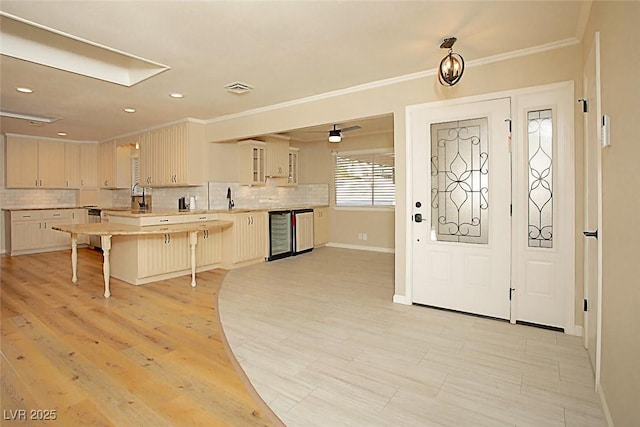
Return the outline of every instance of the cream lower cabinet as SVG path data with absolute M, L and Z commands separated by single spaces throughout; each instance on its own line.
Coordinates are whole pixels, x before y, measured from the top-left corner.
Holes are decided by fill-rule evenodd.
M 224 260 L 223 260 L 225 268 L 233 268 L 259 262 L 263 262 L 268 253 L 267 243 L 268 229 L 267 225 L 268 219 L 266 211 L 259 211 L 243 213 L 219 214 L 219 219 L 233 221 L 233 226 L 223 231 Z
M 138 261 L 139 268 L 138 278 L 142 278 L 184 270 L 190 268 L 189 248 L 188 237 L 187 233 L 179 233 L 177 234 L 151 235 L 138 237 L 140 257 Z
M 329 240 L 329 207 L 324 207 L 322 208 L 314 208 L 314 247 L 322 246 L 327 244 Z
M 222 233 L 218 231 L 213 232 L 207 230 L 198 233 L 198 239 L 196 247 L 196 264 L 199 270 L 204 267 L 215 265 L 222 263 L 223 257 Z
M 41 210 L 13 211 L 7 212 L 6 222 L 7 228 L 7 248 L 10 255 L 16 255 L 69 249 L 71 245 L 70 234 L 52 230 L 52 226 L 67 224 L 80 223 L 82 210 L 78 209 L 60 209 L 56 210 Z

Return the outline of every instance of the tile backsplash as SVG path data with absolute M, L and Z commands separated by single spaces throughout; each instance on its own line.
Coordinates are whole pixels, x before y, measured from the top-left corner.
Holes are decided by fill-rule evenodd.
M 207 185 L 190 187 L 145 189 L 145 194 L 152 197 L 152 205 L 154 209 L 163 210 L 169 210 L 178 209 L 178 199 L 185 196 L 188 200 L 191 195 L 196 198 L 196 209 L 227 209 L 228 203 L 226 198 L 227 188 L 231 188 L 232 196 L 236 208 L 271 208 L 329 204 L 329 186 L 325 184 L 306 184 L 289 187 L 278 187 L 275 182 L 269 180 L 265 186 L 243 186 L 236 182 L 211 182 Z M 77 190 L 14 189 L 0 188 L 0 208 L 50 208 L 73 207 L 80 205 Z M 100 190 L 96 203 L 102 207 L 129 207 L 131 203 L 131 190 L 127 189 L 119 190 Z
M 269 179 L 266 186 L 245 186 L 238 183 L 224 182 L 209 182 L 209 209 L 226 209 L 229 201 L 226 199 L 227 189 L 231 188 L 231 194 L 236 208 L 271 208 L 329 204 L 329 186 L 325 184 L 304 184 L 288 187 L 279 187 Z

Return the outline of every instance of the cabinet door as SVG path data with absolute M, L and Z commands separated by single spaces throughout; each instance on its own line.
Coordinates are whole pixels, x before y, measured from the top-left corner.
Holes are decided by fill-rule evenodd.
M 102 142 L 99 147 L 99 184 L 101 188 L 109 188 L 114 185 L 115 155 L 115 141 Z
M 38 150 L 38 165 L 39 185 L 43 188 L 65 188 L 65 170 L 64 166 L 65 152 L 65 143 L 56 141 L 39 141 Z
M 11 251 L 18 251 L 35 249 L 40 247 L 41 243 L 41 222 L 37 220 L 36 221 L 12 222 L 11 227 Z
M 167 235 L 146 235 L 137 237 L 139 246 L 138 253 L 138 274 L 139 278 L 143 278 L 160 274 L 163 269 L 163 255 L 165 251 L 165 247 L 167 240 Z
M 151 184 L 153 148 L 150 131 L 140 135 L 139 144 L 140 149 L 139 156 L 139 166 L 140 186 L 147 186 Z
M 290 150 L 288 154 L 288 172 L 287 183 L 290 185 L 297 185 L 298 181 L 298 150 Z
M 188 125 L 186 122 L 173 126 L 171 134 L 172 145 L 171 170 L 171 183 L 174 185 L 185 185 L 189 184 L 188 164 L 188 154 L 190 149 L 189 132 Z
M 74 143 L 65 143 L 64 148 L 64 160 L 65 188 L 74 189 L 80 188 L 80 144 Z
M 52 227 L 59 225 L 69 224 L 71 221 L 66 218 L 64 219 L 45 219 L 41 221 L 41 243 L 39 246 L 43 248 L 68 246 L 70 249 L 71 242 L 70 233 L 53 230 Z
M 329 238 L 329 229 L 328 212 L 328 208 L 315 208 L 314 211 L 314 246 L 318 246 L 327 245 Z
M 267 254 L 267 238 L 268 232 L 267 221 L 267 214 L 263 212 L 259 212 L 251 215 L 250 228 L 250 243 L 248 259 L 255 259 L 264 258 Z
M 287 166 L 288 162 L 288 141 L 269 141 L 266 146 L 266 175 L 272 177 L 287 177 L 288 170 Z
M 223 255 L 222 250 L 222 233 L 218 231 L 212 231 L 206 230 L 203 232 L 198 233 L 198 241 L 196 247 L 196 263 L 197 267 L 219 264 L 222 260 Z
M 98 144 L 80 144 L 80 188 L 98 188 Z
M 75 209 L 72 213 L 72 224 L 83 224 L 88 223 L 88 213 L 86 209 Z M 89 235 L 78 234 L 78 244 L 89 244 Z
M 38 140 L 34 138 L 16 138 L 8 136 L 6 140 L 6 188 L 34 188 L 38 187 Z
M 165 258 L 165 273 L 189 269 L 190 265 L 190 249 L 188 239 L 188 234 L 185 232 L 183 233 L 172 234 L 168 235 L 168 241 L 166 245 Z

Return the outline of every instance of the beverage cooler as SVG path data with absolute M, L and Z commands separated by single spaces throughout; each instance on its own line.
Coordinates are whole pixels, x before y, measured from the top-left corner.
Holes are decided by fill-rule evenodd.
M 298 210 L 293 210 L 273 211 L 269 212 L 269 254 L 268 261 L 275 260 L 310 251 L 314 248 L 313 233 L 313 219 L 314 217 L 312 209 L 302 209 Z

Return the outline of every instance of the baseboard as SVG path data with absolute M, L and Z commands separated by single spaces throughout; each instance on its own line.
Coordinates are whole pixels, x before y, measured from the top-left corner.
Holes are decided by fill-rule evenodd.
M 359 245 L 355 245 L 339 243 L 333 243 L 331 242 L 326 244 L 327 247 L 333 247 L 347 249 L 360 250 L 377 252 L 390 253 L 395 253 L 395 248 L 388 248 L 369 246 Z
M 607 424 L 608 427 L 614 427 L 614 425 L 612 417 L 608 407 L 604 393 L 600 384 L 599 386 L 598 384 L 597 388 L 600 399 Z
M 395 303 L 407 305 L 412 305 L 412 301 L 409 300 L 406 295 L 401 295 L 395 294 L 393 297 L 393 302 Z

